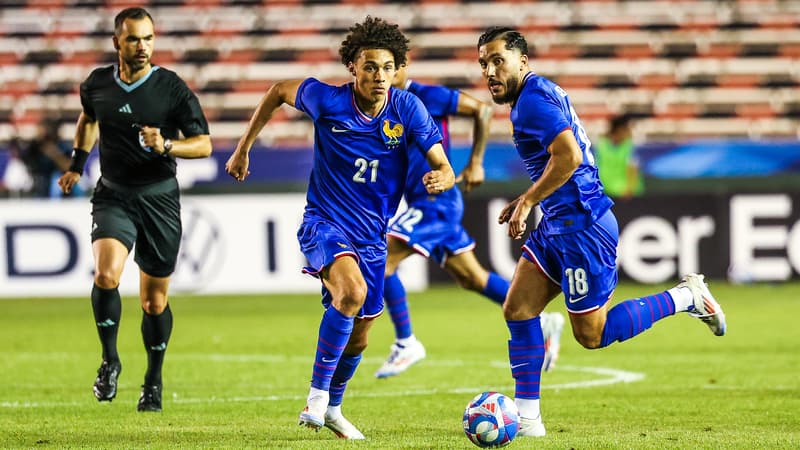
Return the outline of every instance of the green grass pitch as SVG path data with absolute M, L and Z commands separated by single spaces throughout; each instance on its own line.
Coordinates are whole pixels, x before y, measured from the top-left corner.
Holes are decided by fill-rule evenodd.
M 279 295 L 206 297 L 176 296 L 171 299 L 175 325 L 164 369 L 164 413 L 138 414 L 135 407 L 144 371 L 145 355 L 139 329 L 141 312 L 136 298 L 124 297 L 119 346 L 123 366 L 118 397 L 111 403 L 98 403 L 90 393 L 100 355 L 89 299 L 0 299 L 0 448 L 474 448 L 460 429 L 463 407 L 477 393 L 490 389 L 513 395 L 513 384 L 507 364 L 507 331 L 499 308 L 476 294 L 445 286 L 410 295 L 415 331 L 428 350 L 428 358 L 398 377 L 379 380 L 372 375 L 387 354 L 394 333 L 387 314 L 376 321 L 365 357 L 347 392 L 343 413 L 366 434 L 366 442 L 343 442 L 326 429 L 318 433 L 297 426 L 296 417 L 304 405 L 321 309 L 316 295 Z M 715 338 L 702 323 L 685 315 L 666 319 L 631 341 L 592 351 L 581 348 L 566 329 L 557 369 L 543 376 L 542 407 L 548 434 L 545 438 L 516 438 L 508 448 L 655 448 L 800 448 L 800 284 L 734 286 L 711 281 L 712 291 L 727 311 L 728 335 Z M 665 287 L 622 284 L 616 292 L 617 299 L 652 293 Z M 564 311 L 563 300 L 556 300 L 547 309 Z

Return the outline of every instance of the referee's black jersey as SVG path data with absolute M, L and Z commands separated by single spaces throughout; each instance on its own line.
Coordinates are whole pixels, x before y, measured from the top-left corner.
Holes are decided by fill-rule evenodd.
M 209 134 L 207 121 L 196 96 L 176 73 L 158 66 L 152 66 L 150 72 L 132 84 L 125 83 L 119 77 L 118 64 L 110 66 L 95 69 L 80 86 L 80 96 L 83 112 L 99 122 L 99 147 L 101 175 L 110 181 L 127 185 L 144 185 L 164 180 L 175 176 L 177 166 L 173 157 L 161 155 L 140 145 L 138 125 L 160 128 L 163 138 L 179 139 L 179 131 L 186 137 Z

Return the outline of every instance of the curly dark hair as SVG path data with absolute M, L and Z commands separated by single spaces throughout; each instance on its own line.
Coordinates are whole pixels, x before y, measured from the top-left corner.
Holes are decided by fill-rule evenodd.
M 477 47 L 479 48 L 489 42 L 499 39 L 503 39 L 506 42 L 505 49 L 509 50 L 518 49 L 522 55 L 528 55 L 528 46 L 524 37 L 515 29 L 508 27 L 493 26 L 486 29 L 484 33 L 479 38 Z
M 349 33 L 341 45 L 339 52 L 342 63 L 346 66 L 357 58 L 360 51 L 364 49 L 388 49 L 393 55 L 396 68 L 406 64 L 409 40 L 405 37 L 396 24 L 391 24 L 380 18 L 374 18 L 368 15 L 364 21 L 356 24 L 349 28 Z

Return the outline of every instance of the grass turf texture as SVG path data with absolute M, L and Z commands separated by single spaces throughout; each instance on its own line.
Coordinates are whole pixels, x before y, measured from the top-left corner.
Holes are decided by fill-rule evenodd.
M 164 413 L 144 414 L 135 411 L 146 360 L 139 329 L 141 316 L 137 298 L 124 297 L 119 346 L 123 367 L 118 396 L 112 403 L 97 403 L 90 390 L 101 357 L 88 299 L 0 299 L 0 448 L 193 448 L 474 448 L 460 429 L 464 405 L 479 391 L 494 389 L 513 397 L 513 384 L 507 364 L 507 331 L 498 307 L 479 296 L 448 285 L 410 296 L 416 334 L 428 349 L 428 358 L 398 377 L 379 380 L 372 375 L 387 355 L 394 334 L 387 314 L 379 318 L 372 329 L 370 347 L 346 394 L 343 413 L 367 436 L 366 442 L 341 442 L 326 428 L 319 433 L 297 426 L 296 417 L 304 405 L 321 308 L 315 295 L 281 295 L 206 297 L 175 296 L 170 300 L 176 321 L 164 368 Z M 732 286 L 712 281 L 712 291 L 725 308 L 728 319 L 728 336 L 715 338 L 701 322 L 685 315 L 666 319 L 631 341 L 594 351 L 582 349 L 565 329 L 559 367 L 543 376 L 543 411 L 548 434 L 545 438 L 517 438 L 509 448 L 800 448 L 800 326 L 800 284 Z M 569 386 L 613 377 L 593 372 L 597 367 L 645 375 L 640 381 L 576 388 Z M 621 284 L 616 293 L 617 300 L 654 292 L 664 287 Z M 563 300 L 556 300 L 547 309 L 563 311 Z

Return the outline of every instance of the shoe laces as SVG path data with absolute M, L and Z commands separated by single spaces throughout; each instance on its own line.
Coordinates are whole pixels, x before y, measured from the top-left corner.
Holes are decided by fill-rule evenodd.
M 98 378 L 100 378 L 104 381 L 107 381 L 109 379 L 116 368 L 113 364 L 107 362 L 103 362 L 98 370 Z
M 399 358 L 401 353 L 405 348 L 406 347 L 400 346 L 401 345 L 394 343 L 396 344 L 392 344 L 391 351 L 391 352 L 387 360 L 388 363 L 393 364 Z
M 156 399 L 160 390 L 159 386 L 142 385 L 142 394 L 141 392 L 142 397 L 148 400 L 152 400 Z

